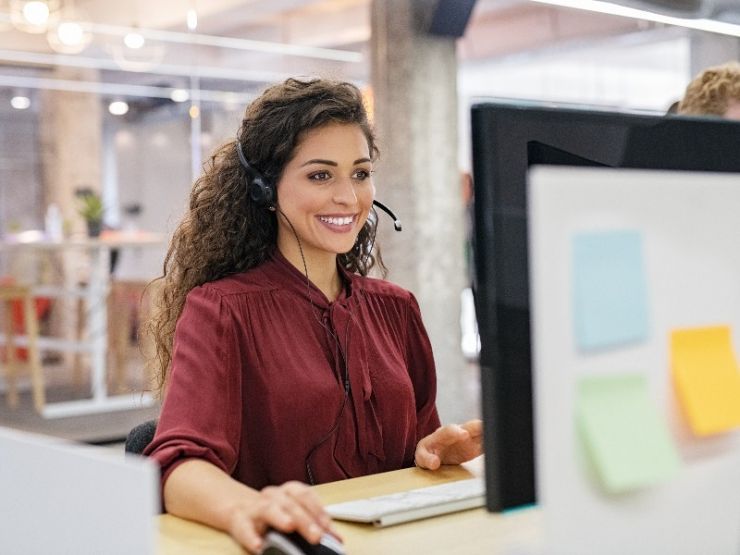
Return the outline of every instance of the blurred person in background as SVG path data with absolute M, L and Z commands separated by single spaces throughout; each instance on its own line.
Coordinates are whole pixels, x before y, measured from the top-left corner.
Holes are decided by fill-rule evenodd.
M 685 93 L 678 106 L 678 115 L 711 115 L 740 121 L 740 63 L 733 61 L 724 64 L 707 68 L 692 80 L 687 87 Z

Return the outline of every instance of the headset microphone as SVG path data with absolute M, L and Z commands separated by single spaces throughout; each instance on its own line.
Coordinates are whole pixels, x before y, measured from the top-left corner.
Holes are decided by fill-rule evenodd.
M 401 222 L 392 211 L 385 205 L 377 200 L 373 200 L 374 205 L 379 208 L 392 218 L 395 230 L 400 232 L 402 230 L 402 226 Z

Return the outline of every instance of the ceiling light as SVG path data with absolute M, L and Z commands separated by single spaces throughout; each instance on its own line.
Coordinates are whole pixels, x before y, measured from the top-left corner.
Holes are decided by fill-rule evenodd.
M 187 28 L 191 31 L 193 31 L 197 29 L 198 22 L 198 18 L 197 13 L 195 9 L 188 9 L 186 19 L 187 24 Z
M 77 54 L 83 51 L 92 41 L 92 35 L 90 28 L 89 17 L 86 12 L 75 7 L 72 2 L 68 2 L 66 6 L 56 11 L 54 19 L 48 23 L 47 42 L 57 52 L 64 54 Z
M 189 100 L 190 96 L 189 92 L 184 89 L 177 88 L 172 90 L 170 97 L 174 102 L 184 102 Z
M 145 43 L 145 37 L 139 33 L 135 32 L 131 32 L 126 34 L 123 40 L 125 45 L 129 48 L 134 49 L 139 49 L 143 47 Z
M 107 49 L 116 65 L 121 69 L 125 71 L 143 72 L 152 71 L 160 64 L 165 54 L 165 46 L 154 41 L 146 41 L 142 47 L 136 49 L 127 47 L 124 43 L 116 42 L 107 45 Z
M 45 25 L 48 21 L 50 13 L 49 7 L 45 2 L 39 1 L 28 1 L 22 8 L 22 12 L 23 16 L 29 24 L 36 26 Z
M 113 115 L 120 116 L 125 115 L 129 110 L 129 105 L 124 101 L 114 101 L 109 104 L 108 108 L 109 112 Z
M 24 110 L 30 107 L 30 99 L 26 96 L 20 95 L 16 95 L 11 98 L 10 103 L 13 108 L 19 110 Z
M 61 42 L 66 45 L 76 45 L 82 42 L 84 35 L 84 31 L 80 23 L 74 22 L 62 22 L 57 29 L 57 33 Z
M 92 35 L 88 29 L 88 24 L 81 23 L 81 18 L 76 17 L 73 21 L 66 17 L 59 23 L 52 26 L 47 34 L 47 39 L 51 47 L 56 51 L 65 54 L 76 54 L 82 52 L 89 45 L 92 40 Z
M 530 0 L 538 3 L 583 10 L 665 24 L 731 36 L 740 37 L 740 25 L 709 19 L 701 19 L 674 17 L 645 10 L 627 7 L 611 2 L 599 0 Z
M 51 24 L 58 18 L 59 0 L 11 0 L 9 6 L 11 23 L 17 28 L 22 31 L 32 33 L 42 33 L 46 32 Z
M 193 104 L 195 105 L 191 105 L 188 112 L 191 119 L 197 119 L 200 115 L 200 109 L 197 105 Z

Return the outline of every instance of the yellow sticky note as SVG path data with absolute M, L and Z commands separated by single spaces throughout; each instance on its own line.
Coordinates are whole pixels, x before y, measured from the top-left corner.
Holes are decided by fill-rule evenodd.
M 693 433 L 698 436 L 705 436 L 725 432 L 740 425 L 740 371 L 733 351 L 729 325 L 675 330 L 670 334 L 672 374 L 679 401 Z

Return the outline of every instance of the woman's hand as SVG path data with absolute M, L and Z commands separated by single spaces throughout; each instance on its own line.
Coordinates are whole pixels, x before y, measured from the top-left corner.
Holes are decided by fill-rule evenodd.
M 257 553 L 262 545 L 264 535 L 269 527 L 288 533 L 297 531 L 311 543 L 318 543 L 324 533 L 329 532 L 338 537 L 331 527 L 331 519 L 323 508 L 317 496 L 309 486 L 299 482 L 291 481 L 279 486 L 269 486 L 260 491 L 257 496 L 247 503 L 235 505 L 228 531 L 238 542 L 252 552 Z
M 482 453 L 482 422 L 478 420 L 471 420 L 461 425 L 452 424 L 441 427 L 419 441 L 416 448 L 415 457 L 415 462 L 418 467 L 435 470 L 444 464 L 459 464 L 471 460 Z

